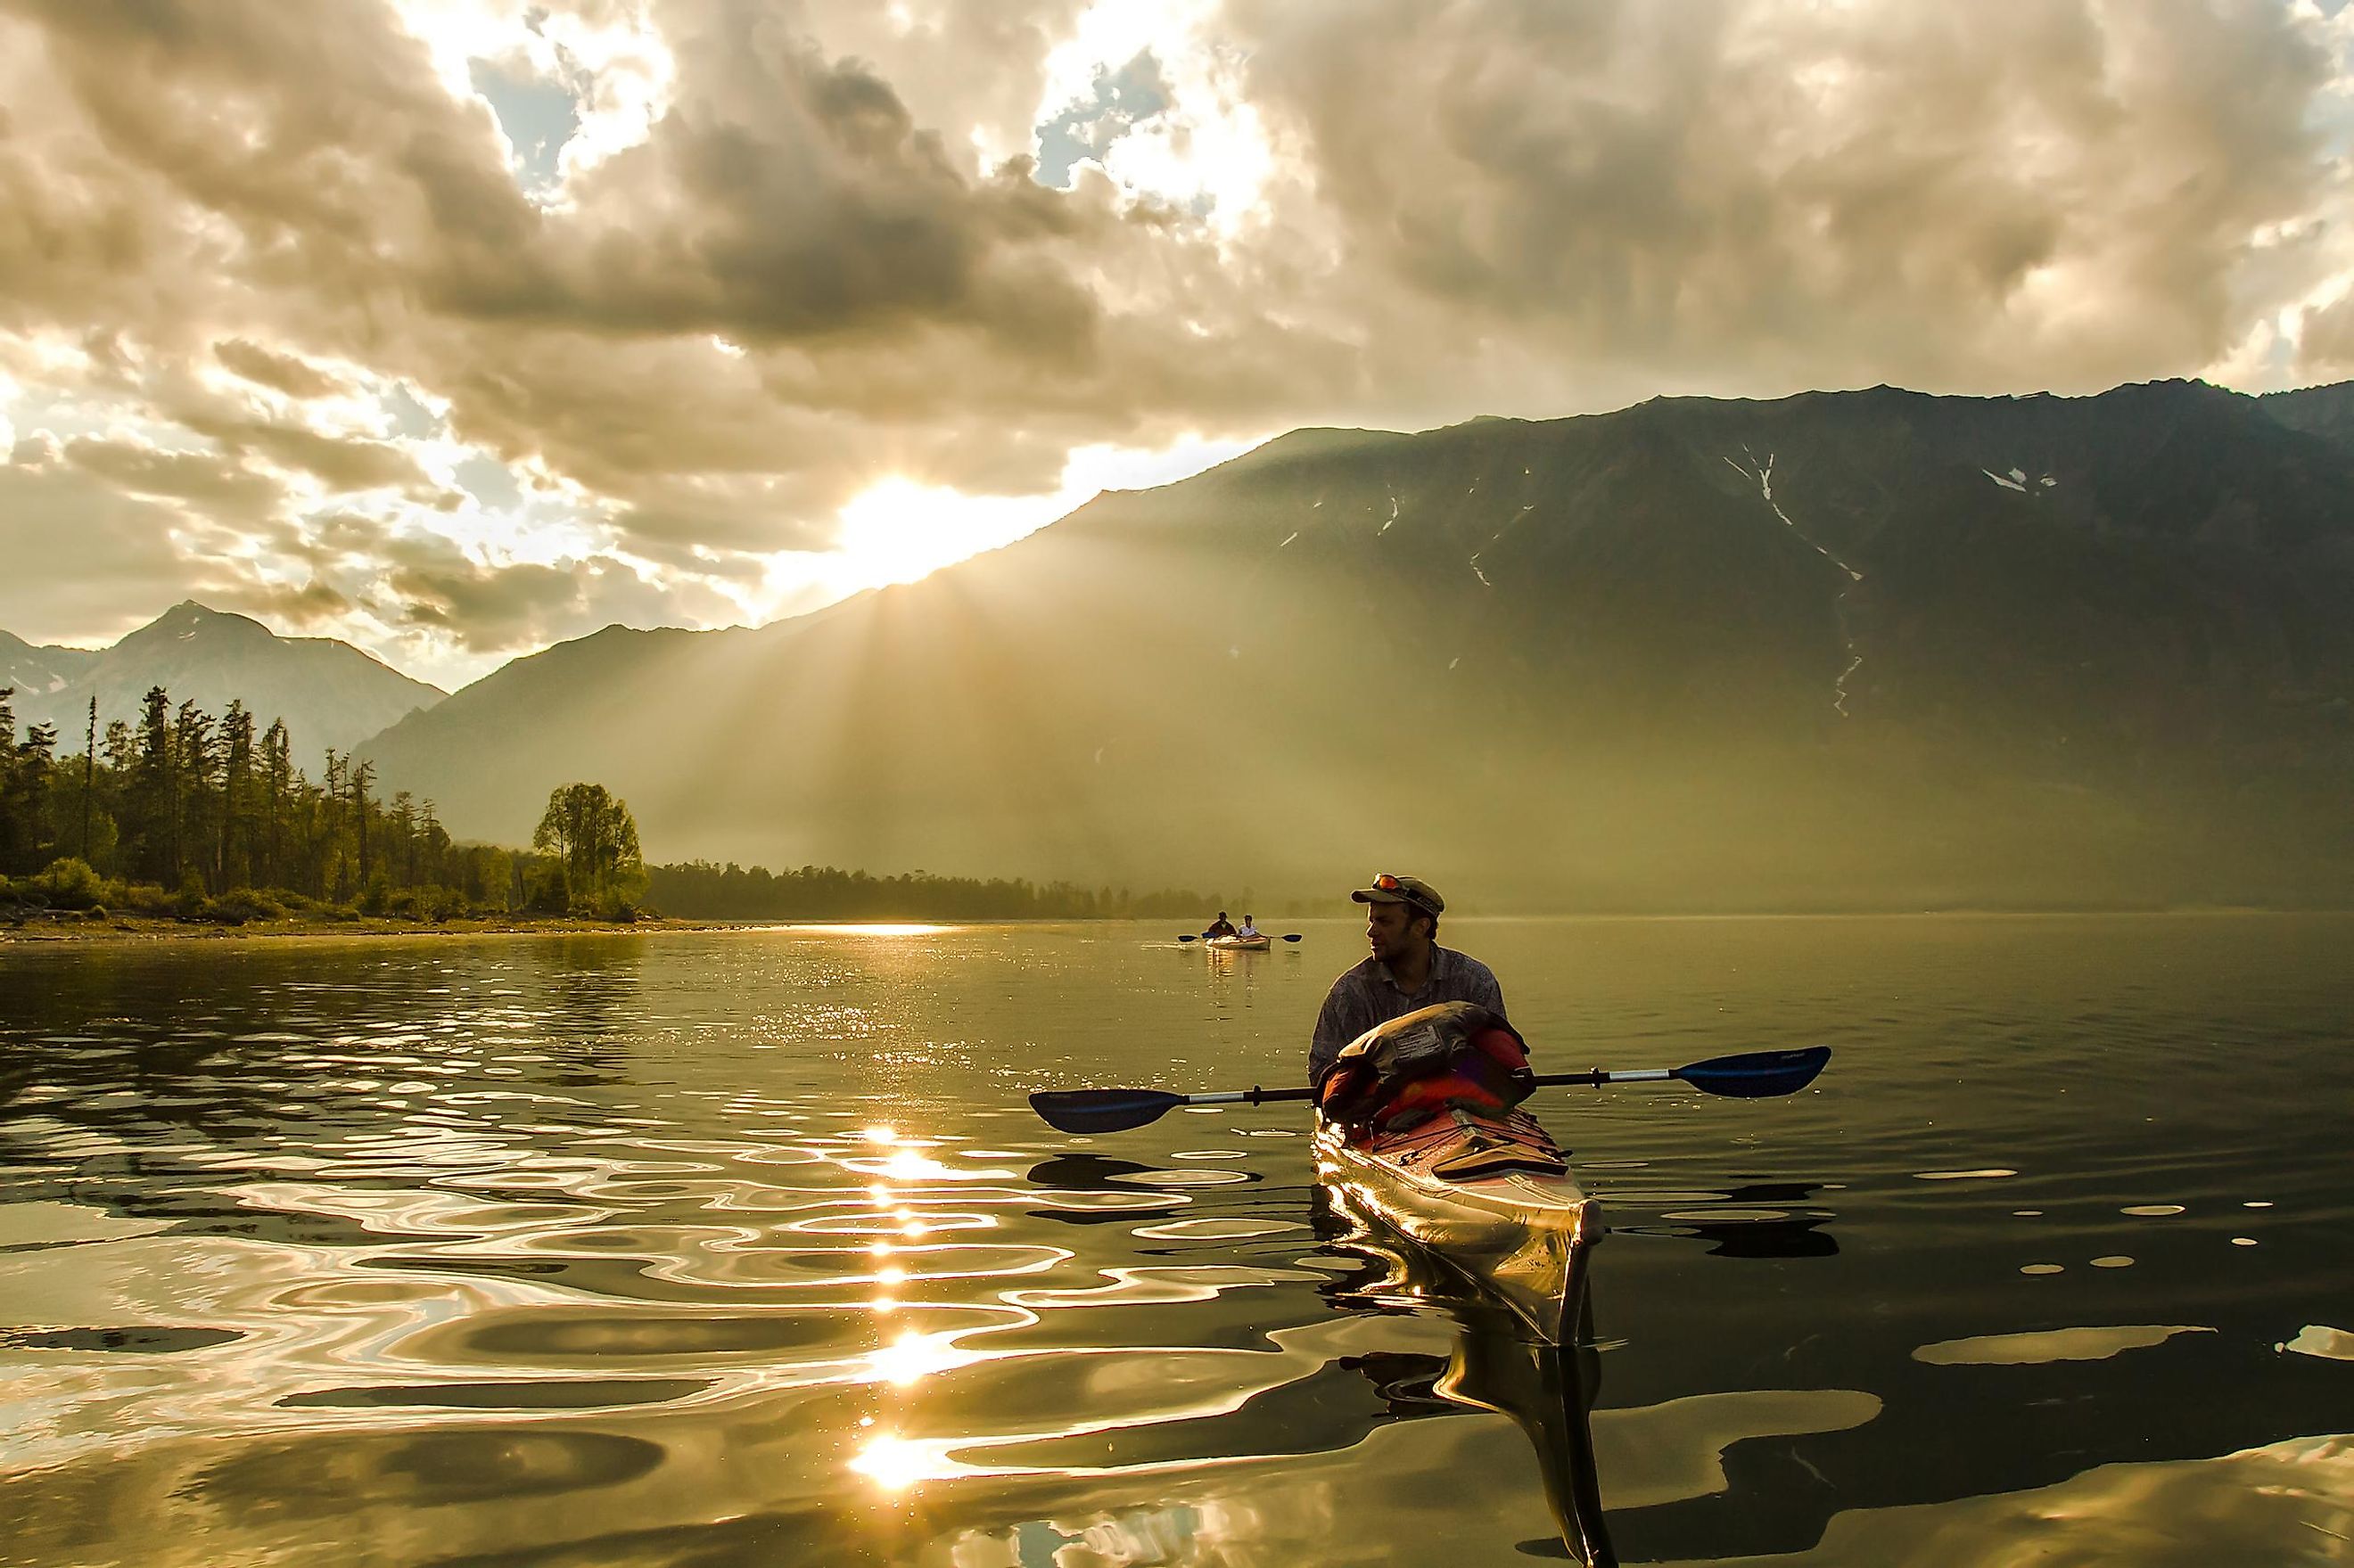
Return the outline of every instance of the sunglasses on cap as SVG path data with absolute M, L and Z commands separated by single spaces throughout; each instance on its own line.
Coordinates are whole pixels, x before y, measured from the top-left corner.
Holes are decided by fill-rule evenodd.
M 1410 879 L 1403 879 L 1392 874 L 1381 873 L 1373 877 L 1372 886 L 1378 891 L 1394 894 L 1415 907 L 1434 916 L 1438 913 L 1434 906 L 1435 895 L 1418 885 L 1408 885 Z

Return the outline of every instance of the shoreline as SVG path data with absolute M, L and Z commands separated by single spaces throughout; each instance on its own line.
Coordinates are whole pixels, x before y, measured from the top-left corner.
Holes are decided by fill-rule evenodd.
M 627 923 L 569 916 L 533 917 L 493 917 L 440 922 L 419 922 L 372 916 L 346 921 L 298 920 L 254 921 L 234 926 L 162 917 L 116 916 L 102 920 L 49 916 L 0 926 L 0 948 L 120 947 L 207 941 L 284 941 L 509 936 L 621 935 L 723 929 L 730 923 L 653 916 Z

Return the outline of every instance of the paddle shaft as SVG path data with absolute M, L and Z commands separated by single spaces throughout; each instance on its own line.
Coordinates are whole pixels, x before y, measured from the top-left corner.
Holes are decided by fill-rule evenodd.
M 1534 1087 L 1671 1080 L 1678 1070 L 1663 1068 L 1608 1071 L 1597 1068 L 1585 1072 L 1537 1075 L 1532 1081 Z M 1248 1090 L 1207 1092 L 1182 1096 L 1180 1102 L 1187 1105 L 1246 1104 L 1313 1099 L 1317 1091 L 1311 1087 L 1265 1088 L 1256 1085 Z
M 1679 1080 L 1710 1094 L 1737 1097 L 1763 1097 L 1794 1093 L 1812 1081 L 1830 1057 L 1829 1047 L 1819 1045 L 1800 1050 L 1770 1051 L 1718 1058 L 1674 1068 L 1604 1070 L 1541 1075 L 1531 1079 L 1531 1087 Z M 1065 1131 L 1085 1134 L 1120 1130 L 1144 1125 L 1180 1107 L 1311 1100 L 1317 1092 L 1307 1086 L 1270 1089 L 1254 1085 L 1250 1089 L 1185 1094 L 1142 1088 L 1100 1088 L 1034 1092 L 1030 1097 L 1033 1107 L 1051 1124 Z

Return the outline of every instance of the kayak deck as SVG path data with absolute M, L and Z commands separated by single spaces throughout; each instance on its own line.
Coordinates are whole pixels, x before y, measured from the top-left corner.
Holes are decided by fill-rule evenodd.
M 1604 1231 L 1599 1202 L 1585 1193 L 1550 1135 L 1533 1118 L 1518 1109 L 1494 1118 L 1447 1112 L 1406 1131 L 1352 1140 L 1334 1123 L 1320 1120 L 1314 1139 L 1320 1176 L 1355 1207 L 1501 1301 L 1548 1343 L 1560 1343 L 1565 1328 L 1575 1330 L 1589 1248 Z
M 1205 938 L 1205 945 L 1212 949 L 1234 951 L 1267 951 L 1271 947 L 1271 938 L 1264 935 L 1251 938 L 1233 937 L 1223 937 Z

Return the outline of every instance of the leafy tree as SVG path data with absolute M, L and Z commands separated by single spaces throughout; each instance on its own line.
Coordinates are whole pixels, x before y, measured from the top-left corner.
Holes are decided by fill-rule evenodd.
M 637 829 L 627 804 L 596 783 L 573 783 L 554 789 L 533 839 L 533 848 L 553 853 L 565 870 L 571 899 L 575 904 L 635 897 L 643 888 L 643 866 Z

